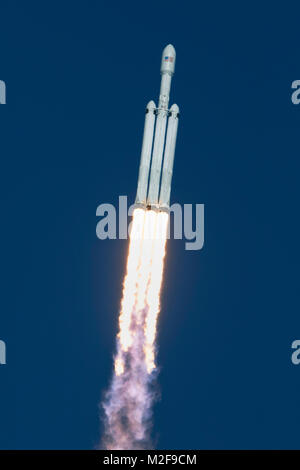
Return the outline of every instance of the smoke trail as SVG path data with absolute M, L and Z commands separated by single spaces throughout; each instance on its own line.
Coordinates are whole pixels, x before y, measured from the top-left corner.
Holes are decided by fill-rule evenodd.
M 153 389 L 153 383 L 155 376 L 155 344 L 157 321 L 160 305 L 159 299 L 162 281 L 168 220 L 167 213 L 135 209 L 133 216 L 126 273 L 123 289 L 123 294 L 119 319 L 119 331 L 117 337 L 117 350 L 114 362 L 114 373 L 110 387 L 106 394 L 103 406 L 105 417 L 105 430 L 103 444 L 106 449 L 113 450 L 137 449 L 150 448 L 150 438 L 152 406 L 155 396 Z

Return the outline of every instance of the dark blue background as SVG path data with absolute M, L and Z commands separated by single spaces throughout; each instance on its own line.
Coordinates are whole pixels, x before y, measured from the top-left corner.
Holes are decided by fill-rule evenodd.
M 300 337 L 299 302 L 299 142 L 300 108 L 291 103 L 291 82 L 300 78 L 299 41 L 299 10 L 288 6 L 219 2 L 102 2 L 98 1 L 28 2 L 2 0 L 0 8 L 0 78 L 7 83 L 7 106 L 0 106 L 1 204 L 1 299 L 0 338 L 7 342 L 7 366 L 1 366 L 0 448 L 94 448 L 101 436 L 97 405 L 110 380 L 115 337 L 127 248 L 127 241 L 101 241 L 96 238 L 96 207 L 103 202 L 117 203 L 119 195 L 128 194 L 130 204 L 134 201 L 146 102 L 158 99 L 160 55 L 165 44 L 173 43 L 177 52 L 177 66 L 172 88 L 171 103 L 177 101 L 181 111 L 172 193 L 172 202 L 205 204 L 205 248 L 198 252 L 186 252 L 182 241 L 169 242 L 159 330 L 159 352 L 161 401 L 155 406 L 154 426 L 157 448 L 299 448 L 299 408 L 300 367 L 291 365 L 291 342 Z

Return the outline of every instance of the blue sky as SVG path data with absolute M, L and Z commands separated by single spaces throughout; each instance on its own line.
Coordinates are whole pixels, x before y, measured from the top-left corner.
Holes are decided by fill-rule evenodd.
M 298 10 L 276 5 L 190 2 L 65 2 L 9 1 L 1 3 L 0 49 L 1 53 L 0 79 L 7 83 L 7 105 L 0 107 L 1 199 L 2 203 L 0 336 L 7 344 L 7 366 L 1 366 L 0 448 L 93 448 L 101 436 L 97 404 L 109 382 L 127 247 L 127 241 L 101 241 L 96 238 L 96 207 L 103 202 L 117 203 L 118 195 L 128 195 L 130 203 L 134 201 L 143 128 L 144 107 L 151 98 L 157 101 L 160 79 L 159 70 L 162 47 L 171 42 L 176 47 L 177 61 L 170 102 L 177 102 L 181 110 L 172 189 L 172 202 L 205 204 L 205 247 L 199 252 L 186 252 L 183 241 L 169 241 L 159 329 L 160 399 L 154 409 L 154 435 L 159 449 L 299 448 L 299 401 L 300 369 L 291 364 L 291 342 L 300 337 L 299 302 L 299 140 L 300 108 L 291 104 L 291 81 L 300 79 Z

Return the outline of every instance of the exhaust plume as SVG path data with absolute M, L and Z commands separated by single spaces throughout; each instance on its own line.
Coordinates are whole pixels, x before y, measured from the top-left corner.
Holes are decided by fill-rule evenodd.
M 169 217 L 167 213 L 148 210 L 138 208 L 134 210 L 130 239 L 126 273 L 123 285 L 123 290 L 119 320 L 119 330 L 116 341 L 116 354 L 114 360 L 114 371 L 111 383 L 102 404 L 104 411 L 104 430 L 103 447 L 109 450 L 124 450 L 147 449 L 151 448 L 150 437 L 151 428 L 152 406 L 155 399 L 154 381 L 157 374 L 155 361 L 157 320 L 160 309 L 160 293 L 162 284 L 167 231 Z

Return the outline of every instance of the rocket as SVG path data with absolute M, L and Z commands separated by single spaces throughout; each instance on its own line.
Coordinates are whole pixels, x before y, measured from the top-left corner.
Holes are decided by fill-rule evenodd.
M 161 63 L 161 82 L 158 108 L 152 100 L 147 104 L 142 147 L 137 192 L 135 203 L 136 207 L 140 207 L 162 211 L 169 211 L 171 187 L 172 176 L 178 124 L 179 110 L 178 105 L 174 104 L 168 109 L 171 82 L 175 69 L 176 53 L 174 47 L 170 44 L 164 48 Z

